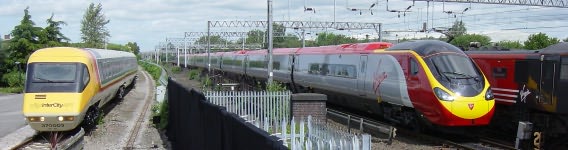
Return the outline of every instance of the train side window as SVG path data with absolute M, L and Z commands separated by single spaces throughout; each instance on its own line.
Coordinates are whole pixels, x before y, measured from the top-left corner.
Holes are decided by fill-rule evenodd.
M 320 74 L 323 75 L 333 75 L 328 73 L 330 73 L 330 68 L 327 68 L 330 66 L 327 64 L 322 64 L 322 66 L 320 70 L 321 71 Z
M 86 67 L 83 67 L 83 84 L 84 86 L 87 85 L 90 79 L 88 71 Z
M 563 80 L 568 80 L 568 62 L 564 62 L 561 66 L 560 73 L 560 79 Z
M 347 77 L 352 78 L 356 78 L 356 67 L 352 65 L 349 65 L 346 67 L 347 71 Z
M 411 64 L 410 69 L 412 75 L 414 75 L 418 74 L 419 69 L 418 68 L 418 63 L 416 62 L 417 61 L 411 58 L 410 60 Z
M 366 61 L 361 61 L 361 73 L 364 73 L 365 71 L 366 65 Z
M 319 69 L 320 71 L 319 64 L 317 64 L 313 63 L 315 64 L 310 64 L 310 67 L 308 71 L 309 74 L 319 74 Z
M 506 78 L 507 76 L 507 69 L 502 67 L 496 67 L 498 68 L 494 68 L 493 71 L 493 76 L 496 78 Z

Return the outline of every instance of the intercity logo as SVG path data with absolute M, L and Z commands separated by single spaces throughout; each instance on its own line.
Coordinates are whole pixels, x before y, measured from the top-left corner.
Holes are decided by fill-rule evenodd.
M 43 102 L 42 107 L 52 107 L 59 108 L 63 107 L 63 104 L 57 103 L 51 103 L 53 104 L 48 103 L 44 103 Z

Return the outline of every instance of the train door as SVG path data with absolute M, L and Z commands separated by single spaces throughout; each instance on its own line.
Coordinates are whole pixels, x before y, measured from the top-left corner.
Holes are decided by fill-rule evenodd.
M 365 96 L 366 86 L 367 63 L 368 57 L 367 55 L 364 55 L 360 56 L 360 64 L 359 69 L 360 67 L 359 74 L 360 74 L 358 77 L 357 84 L 358 94 L 362 96 Z
M 556 55 L 541 55 L 540 74 L 538 93 L 540 93 L 540 95 L 538 99 L 538 103 L 543 105 L 544 108 L 547 109 L 547 107 L 551 107 L 554 103 L 553 104 L 553 99 L 557 93 L 555 93 L 555 86 L 558 69 L 557 70 L 560 60 L 560 56 Z

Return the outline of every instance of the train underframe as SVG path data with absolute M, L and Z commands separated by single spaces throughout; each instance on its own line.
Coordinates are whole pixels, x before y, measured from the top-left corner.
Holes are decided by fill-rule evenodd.
M 492 129 L 502 131 L 509 137 L 515 137 L 515 139 L 508 139 L 510 140 L 514 140 L 517 147 L 521 149 L 568 149 L 568 116 L 564 114 L 551 113 L 527 108 L 525 106 L 515 105 L 508 106 L 506 105 L 497 105 L 495 115 L 492 120 L 490 126 Z

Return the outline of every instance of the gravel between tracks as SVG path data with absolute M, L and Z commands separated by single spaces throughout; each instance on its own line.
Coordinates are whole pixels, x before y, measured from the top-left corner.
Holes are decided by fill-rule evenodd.
M 113 108 L 109 111 L 106 111 L 103 124 L 98 125 L 96 129 L 84 137 L 84 150 L 95 150 L 106 149 L 110 150 L 119 149 L 127 149 L 127 142 L 136 123 L 139 115 L 146 111 L 146 115 L 143 117 L 141 125 L 135 141 L 131 148 L 134 149 L 166 149 L 161 134 L 153 125 L 150 121 L 151 115 L 151 107 L 145 108 L 142 108 L 146 102 L 149 102 L 151 106 L 155 103 L 154 97 L 155 89 L 155 81 L 149 80 L 149 76 L 147 73 L 139 72 L 138 75 L 139 76 L 135 88 L 131 89 L 123 101 L 112 101 L 105 107 Z

